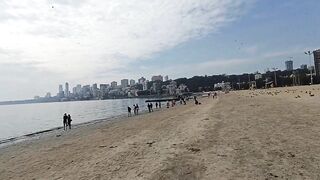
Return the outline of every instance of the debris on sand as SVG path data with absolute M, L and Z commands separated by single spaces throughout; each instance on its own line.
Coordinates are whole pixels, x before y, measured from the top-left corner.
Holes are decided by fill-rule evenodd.
M 149 147 L 153 147 L 151 146 L 156 142 L 154 141 L 148 141 L 150 142 L 145 143 L 149 145 Z
M 201 149 L 192 147 L 187 149 L 192 152 L 196 152 L 194 153 L 201 151 L 199 150 Z

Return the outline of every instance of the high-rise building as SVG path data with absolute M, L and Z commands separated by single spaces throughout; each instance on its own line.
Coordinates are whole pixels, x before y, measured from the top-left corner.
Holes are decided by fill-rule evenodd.
M 130 82 L 130 86 L 136 85 L 135 84 L 135 80 L 131 79 Z
M 80 84 L 79 83 L 76 87 L 76 94 L 79 95 L 81 94 L 82 88 Z
M 111 88 L 113 88 L 117 87 L 117 83 L 118 82 L 114 81 L 112 82 L 111 83 Z
M 308 66 L 306 64 L 302 64 L 300 67 L 300 69 L 308 69 Z
M 142 84 L 147 80 L 143 77 L 141 77 L 138 81 L 139 84 Z
M 168 81 L 169 79 L 168 75 L 167 75 L 164 77 L 164 81 Z
M 98 88 L 98 87 L 96 83 L 92 85 L 92 93 L 93 97 L 98 97 L 98 91 L 99 93 Z
M 64 93 L 66 97 L 69 97 L 69 85 L 67 81 L 65 84 L 65 93 Z
M 122 79 L 121 82 L 121 87 L 126 88 L 124 87 L 128 87 L 129 84 L 129 80 L 127 79 Z
M 59 93 L 62 93 L 63 91 L 63 85 L 59 85 Z
M 289 61 L 285 61 L 286 70 L 288 71 L 292 71 L 293 69 L 293 61 L 291 60 L 287 60 Z
M 316 76 L 319 76 L 320 74 L 320 49 L 313 51 L 314 59 L 315 73 Z
M 163 81 L 163 77 L 160 75 L 156 76 L 152 76 L 151 81 Z

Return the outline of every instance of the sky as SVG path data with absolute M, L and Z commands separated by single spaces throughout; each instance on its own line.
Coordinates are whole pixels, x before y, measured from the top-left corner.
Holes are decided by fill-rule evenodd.
M 137 79 L 143 76 L 150 80 L 152 75 L 167 75 L 171 78 L 190 77 L 197 75 L 232 74 L 252 73 L 256 71 L 263 72 L 268 68 L 276 67 L 280 69 L 285 69 L 284 61 L 293 59 L 295 69 L 302 64 L 309 64 L 308 58 L 303 51 L 320 49 L 320 0 L 292 0 L 288 1 L 270 0 L 124 0 L 23 0 L 0 0 L 0 100 L 29 99 L 36 95 L 44 96 L 46 92 L 57 93 L 59 84 L 69 83 L 72 87 L 78 84 L 109 83 L 114 80 L 118 82 L 122 79 Z

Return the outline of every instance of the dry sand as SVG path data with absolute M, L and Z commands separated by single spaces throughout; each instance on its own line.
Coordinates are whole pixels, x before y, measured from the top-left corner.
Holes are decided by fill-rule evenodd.
M 266 90 L 229 92 L 229 94 L 219 96 L 219 99 L 201 98 L 202 105 L 197 106 L 191 103 L 185 106 L 180 106 L 130 118 L 126 118 L 118 122 L 102 123 L 76 129 L 57 137 L 54 135 L 36 140 L 21 143 L 0 149 L 0 179 L 131 179 L 230 179 L 320 179 L 320 86 L 307 86 L 305 87 L 277 88 Z

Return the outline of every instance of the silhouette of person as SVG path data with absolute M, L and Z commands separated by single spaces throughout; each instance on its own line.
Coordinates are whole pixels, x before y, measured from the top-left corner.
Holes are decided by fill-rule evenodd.
M 159 102 L 159 108 L 161 108 L 161 102 Z
M 156 101 L 155 107 L 156 105 L 156 110 L 158 107 L 158 103 Z
M 67 130 L 67 120 L 68 118 L 66 112 L 63 117 L 63 122 L 64 130 Z
M 149 102 L 147 105 L 149 113 L 151 112 L 151 107 Z
M 128 117 L 132 116 L 131 115 L 131 107 L 128 106 Z
M 69 129 L 71 129 L 71 120 L 72 122 L 71 116 L 72 115 L 68 114 L 67 118 Z
M 136 107 L 136 115 L 138 115 L 139 109 L 139 107 L 137 103 L 135 107 Z
M 137 109 L 135 105 L 136 104 L 133 105 L 134 115 L 137 115 L 136 110 L 137 112 Z

